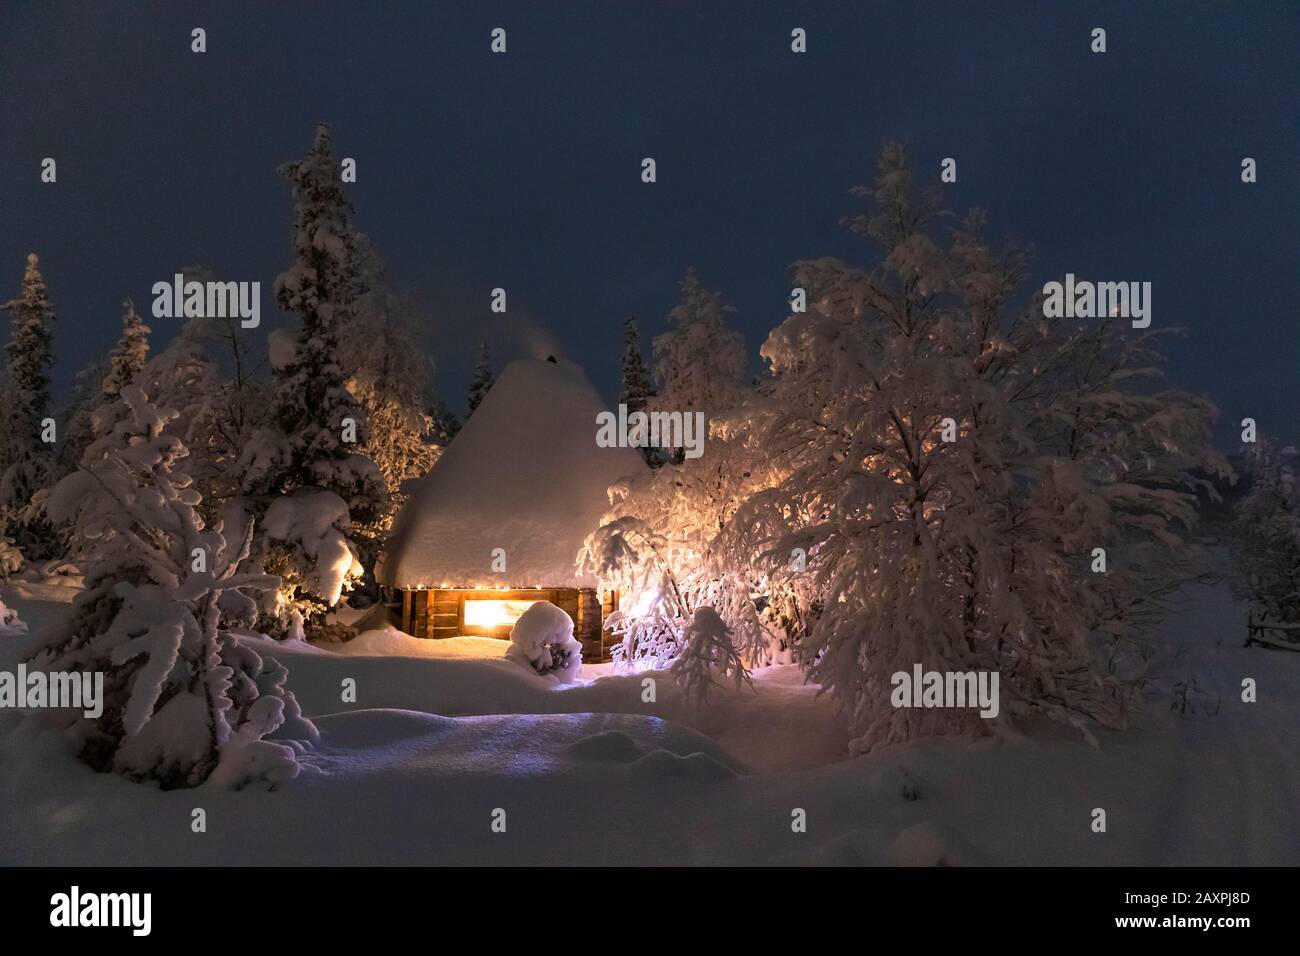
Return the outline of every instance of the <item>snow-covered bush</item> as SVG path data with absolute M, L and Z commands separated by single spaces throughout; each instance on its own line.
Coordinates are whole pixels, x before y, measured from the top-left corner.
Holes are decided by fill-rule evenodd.
M 662 603 L 656 601 L 651 607 L 636 613 L 620 610 L 613 611 L 605 620 L 604 626 L 620 640 L 610 650 L 616 672 L 667 669 L 680 654 L 684 646 L 682 621 L 678 618 L 665 616 Z
M 120 402 L 100 407 L 94 418 L 101 437 L 86 450 L 81 469 L 60 481 L 48 505 L 55 519 L 72 523 L 86 548 L 86 585 L 76 600 L 70 622 L 37 652 L 32 663 L 46 670 L 104 672 L 104 711 L 98 719 L 77 719 L 70 725 L 83 759 L 98 770 L 118 772 L 137 780 L 155 780 L 164 788 L 195 786 L 211 778 L 227 786 L 282 783 L 298 773 L 297 750 L 316 738 L 314 728 L 302 718 L 278 663 L 267 664 L 220 626 L 222 615 L 252 604 L 251 595 L 276 588 L 275 577 L 239 571 L 249 553 L 251 527 L 241 540 L 226 540 L 221 522 L 207 527 L 197 509 L 200 499 L 183 467 L 187 448 L 166 429 L 177 413 L 154 406 L 136 384 L 122 388 Z M 275 735 L 296 737 L 295 743 L 271 741 Z
M 8 607 L 0 599 L 0 638 L 27 634 L 27 625 L 20 618 L 17 611 Z
M 712 607 L 702 605 L 695 610 L 691 621 L 684 633 L 684 648 L 669 670 L 690 699 L 701 703 L 706 700 L 710 689 L 715 684 L 729 680 L 738 689 L 750 682 L 749 674 L 733 646 L 731 630 Z
M 578 676 L 582 667 L 581 644 L 573 637 L 573 622 L 567 613 L 549 602 L 540 601 L 531 605 L 516 621 L 510 635 L 511 644 L 505 656 L 528 667 L 539 674 L 555 677 L 562 682 L 570 682 Z
M 1246 472 L 1250 482 L 1250 488 L 1237 505 L 1232 527 L 1234 575 L 1234 588 L 1239 596 L 1251 602 L 1253 616 L 1260 621 L 1294 624 L 1300 622 L 1300 483 L 1297 479 L 1295 447 L 1281 448 L 1270 438 L 1263 437 L 1248 451 Z
M 7 580 L 9 576 L 21 570 L 24 562 L 23 554 L 11 538 L 0 534 L 0 578 Z

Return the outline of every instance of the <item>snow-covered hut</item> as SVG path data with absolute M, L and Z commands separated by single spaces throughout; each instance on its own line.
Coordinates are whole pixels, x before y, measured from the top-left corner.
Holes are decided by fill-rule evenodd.
M 508 365 L 431 471 L 416 482 L 397 520 L 378 574 L 380 583 L 400 594 L 402 630 L 421 638 L 470 634 L 507 638 L 514 621 L 535 601 L 550 601 L 574 618 L 576 636 L 588 647 L 601 641 L 603 618 L 618 605 L 617 593 L 598 593 L 595 578 L 579 573 L 576 560 L 585 536 L 597 528 L 601 514 L 609 507 L 608 487 L 646 467 L 636 449 L 597 446 L 597 415 L 605 406 L 580 367 L 565 360 L 523 359 Z

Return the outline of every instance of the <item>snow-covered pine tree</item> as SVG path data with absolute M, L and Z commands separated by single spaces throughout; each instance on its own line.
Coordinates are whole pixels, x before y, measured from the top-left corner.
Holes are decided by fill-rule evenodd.
M 439 446 L 445 448 L 458 433 L 462 425 L 460 418 L 454 414 L 444 400 L 438 399 L 430 402 L 427 413 L 431 420 L 431 437 Z
M 787 475 L 746 502 L 731 525 L 744 529 L 732 563 L 765 562 L 773 590 L 797 597 L 805 627 L 799 652 L 810 679 L 836 694 L 851 721 L 855 749 L 870 749 L 923 732 L 990 728 L 972 710 L 892 708 L 891 675 L 920 663 L 927 671 L 999 671 L 1003 718 L 1044 715 L 1086 730 L 1089 723 L 1121 727 L 1136 696 L 1124 673 L 1102 663 L 1101 644 L 1132 642 L 1153 619 L 1148 612 L 1191 565 L 1195 551 L 1189 536 L 1200 474 L 1223 473 L 1227 463 L 1209 447 L 1213 405 L 1198 396 L 1134 385 L 1155 375 L 1158 335 L 1130 330 L 1126 320 L 1045 319 L 1039 294 L 1017 307 L 1013 297 L 1027 275 L 1027 256 L 1014 247 L 994 254 L 979 236 L 980 216 L 971 216 L 943 245 L 932 234 L 942 212 L 934 189 L 915 197 L 901 147 L 892 144 L 882 153 L 875 187 L 856 190 L 875 207 L 849 221 L 851 230 L 882 245 L 884 257 L 869 271 L 829 258 L 798 263 L 794 273 L 813 305 L 773 330 L 762 350 L 774 373 L 769 415 L 760 428 L 764 456 L 786 463 Z M 1097 571 L 1097 548 L 1106 549 L 1106 571 Z
M 1300 624 L 1300 478 L 1297 474 L 1297 457 L 1295 447 L 1281 448 L 1271 437 L 1261 436 L 1258 442 L 1247 449 L 1245 470 L 1250 484 L 1246 494 L 1238 501 L 1232 525 L 1234 577 L 1234 589 L 1240 597 L 1250 602 L 1252 616 L 1256 621 L 1289 624 Z
M 357 303 L 363 289 L 358 256 L 364 241 L 351 224 L 352 208 L 338 182 L 329 128 L 321 124 L 306 158 L 280 167 L 292 185 L 294 198 L 293 262 L 275 281 L 277 302 L 301 320 L 292 349 L 275 366 L 269 424 L 248 443 L 237 467 L 255 515 L 265 515 L 257 550 L 266 571 L 282 576 L 282 599 L 266 626 L 282 633 L 295 607 L 313 627 L 362 575 L 351 524 L 373 522 L 383 513 L 387 492 L 380 469 L 361 452 L 370 436 L 364 411 L 348 389 L 339 336 L 358 336 Z
M 71 396 L 60 418 L 67 423 L 64 429 L 65 439 L 59 449 L 59 472 L 65 474 L 76 469 L 86 448 L 94 438 L 93 423 L 93 413 L 103 401 L 102 384 L 108 373 L 109 366 L 106 357 L 98 356 L 75 374 Z
M 184 442 L 189 450 L 187 470 L 197 489 L 207 498 L 213 494 L 216 480 L 230 464 L 231 457 L 243 451 L 238 447 L 223 450 L 214 446 L 213 423 L 218 416 L 224 381 L 220 368 L 209 354 L 207 346 L 210 320 L 204 317 L 189 318 L 168 345 L 149 359 L 134 377 L 135 382 L 162 407 L 170 408 L 177 413 L 167 424 L 168 431 Z
M 37 255 L 29 253 L 19 295 L 3 305 L 12 318 L 3 397 L 3 459 L 0 463 L 0 507 L 4 512 L 8 529 L 29 560 L 55 557 L 62 546 L 56 530 L 44 514 L 44 496 L 56 478 L 56 461 L 52 445 L 44 440 L 45 422 L 50 415 L 50 373 L 53 363 L 53 325 L 56 312 L 49 300 Z
M 743 335 L 726 325 L 726 316 L 735 309 L 725 304 L 721 294 L 706 287 L 693 269 L 688 269 L 679 284 L 679 301 L 669 313 L 669 330 L 654 338 L 656 396 L 651 397 L 649 407 L 670 411 L 701 410 L 708 416 L 721 415 L 744 398 L 746 359 Z
M 87 545 L 85 589 L 77 597 L 70 622 L 33 655 L 32 663 L 43 670 L 104 673 L 103 715 L 94 719 L 73 718 L 69 726 L 83 759 L 98 771 L 115 771 L 137 780 L 154 780 L 165 789 L 196 786 L 205 781 L 234 788 L 258 782 L 273 786 L 298 774 L 298 752 L 318 739 L 314 726 L 303 718 L 278 662 L 265 661 L 220 626 L 221 619 L 249 622 L 257 615 L 253 594 L 277 587 L 275 577 L 239 571 L 250 550 L 251 527 L 241 539 L 226 540 L 221 523 L 207 526 L 196 508 L 200 501 L 184 468 L 186 448 L 166 427 L 176 413 L 155 407 L 136 384 L 122 387 L 120 401 L 98 408 L 94 419 L 101 436 L 87 450 L 81 469 L 60 481 L 50 498 L 50 512 L 56 520 L 71 522 Z
M 495 376 L 493 371 L 488 343 L 482 342 L 479 348 L 479 354 L 468 391 L 466 421 L 472 415 L 495 381 Z
M 619 403 L 625 405 L 630 413 L 645 410 L 654 393 L 650 374 L 643 359 L 638 328 L 634 317 L 629 316 L 624 325 L 624 346 L 621 365 L 622 381 Z M 651 467 L 658 467 L 663 461 L 662 450 L 646 446 L 641 449 L 642 456 Z
M 59 452 L 63 467 L 67 471 L 77 467 L 85 450 L 94 438 L 93 412 L 102 403 L 115 401 L 122 388 L 133 381 L 145 365 L 148 353 L 150 329 L 136 311 L 132 299 L 122 302 L 121 332 L 106 361 L 97 361 L 78 373 L 73 399 L 67 413 L 67 437 Z
M 737 690 L 752 682 L 748 672 L 734 646 L 731 630 L 713 608 L 705 604 L 696 608 L 683 636 L 684 648 L 670 668 L 670 673 L 681 686 L 688 699 L 700 705 L 706 701 L 713 685 L 729 680 Z
M 36 457 L 47 451 L 41 439 L 42 423 L 50 412 L 50 371 L 53 364 L 53 325 L 56 311 L 48 298 L 46 285 L 39 268 L 39 257 L 33 253 L 28 255 L 19 295 L 2 305 L 10 314 L 10 338 L 6 348 L 6 400 L 5 414 L 9 424 L 6 432 L 9 445 L 7 466 Z
M 108 373 L 102 384 L 102 393 L 106 399 L 116 399 L 125 385 L 131 384 L 146 363 L 149 349 L 149 334 L 151 330 L 136 311 L 133 301 L 129 298 L 122 303 L 121 332 L 117 341 L 110 352 Z

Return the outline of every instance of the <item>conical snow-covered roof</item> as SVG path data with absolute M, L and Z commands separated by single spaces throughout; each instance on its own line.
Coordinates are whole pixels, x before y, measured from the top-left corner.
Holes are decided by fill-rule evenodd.
M 636 449 L 597 447 L 597 414 L 606 407 L 580 367 L 569 361 L 522 359 L 508 365 L 428 475 L 418 480 L 398 517 L 377 577 L 392 587 L 594 587 L 595 579 L 577 574 L 576 558 L 586 535 L 597 528 L 601 514 L 609 507 L 608 486 L 646 468 Z M 492 571 L 495 548 L 505 549 L 506 571 Z

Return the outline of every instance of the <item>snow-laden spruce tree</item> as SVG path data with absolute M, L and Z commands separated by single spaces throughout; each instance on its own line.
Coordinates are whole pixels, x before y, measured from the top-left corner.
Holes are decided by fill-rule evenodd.
M 431 421 L 430 430 L 430 437 L 440 448 L 445 448 L 459 431 L 462 425 L 461 419 L 452 412 L 443 399 L 430 400 L 426 407 L 428 415 Z
M 705 605 L 696 608 L 683 636 L 684 647 L 671 666 L 670 671 L 674 678 L 682 687 L 688 699 L 698 704 L 705 703 L 713 685 L 729 682 L 738 690 L 752 681 L 748 671 L 736 650 L 732 631 L 712 607 Z
M 49 671 L 102 672 L 105 676 L 103 712 L 97 719 L 73 718 L 69 727 L 84 760 L 96 769 L 158 782 L 164 789 L 195 786 L 206 781 L 236 788 L 251 783 L 278 784 L 298 774 L 298 753 L 317 738 L 314 726 L 302 717 L 293 695 L 284 688 L 286 673 L 275 661 L 264 661 L 221 626 L 222 619 L 249 622 L 256 616 L 255 594 L 278 586 L 275 577 L 239 570 L 249 553 L 251 529 L 241 539 L 227 540 L 220 523 L 208 527 L 197 510 L 199 499 L 184 468 L 187 449 L 166 427 L 176 414 L 153 405 L 137 385 L 126 385 L 117 403 L 103 405 L 94 415 L 100 437 L 86 450 L 81 469 L 60 481 L 48 504 L 54 519 L 71 522 L 86 545 L 86 586 L 76 599 L 70 621 L 37 652 L 31 663 Z
M 767 568 L 769 588 L 794 600 L 804 625 L 799 652 L 809 677 L 839 698 L 853 727 L 855 749 L 869 749 L 924 732 L 990 728 L 970 710 L 892 708 L 889 677 L 919 663 L 928 671 L 999 671 L 1004 716 L 1044 715 L 1080 728 L 1123 725 L 1135 695 L 1105 645 L 1138 640 L 1196 555 L 1188 532 L 1195 518 L 1196 473 L 1224 473 L 1227 464 L 1209 448 L 1213 406 L 1203 398 L 1155 386 L 1158 332 L 1132 330 L 1126 320 L 1045 319 L 1039 294 L 1016 303 L 1027 272 L 1027 256 L 1015 247 L 995 252 L 981 239 L 978 214 L 943 237 L 936 190 L 915 196 L 901 146 L 882 152 L 875 187 L 856 190 L 871 207 L 847 222 L 853 231 L 881 247 L 881 258 L 868 269 L 825 258 L 796 264 L 795 284 L 808 290 L 809 311 L 792 315 L 770 335 L 761 352 L 772 368 L 771 415 L 760 424 L 762 453 L 789 468 L 781 480 L 746 500 L 731 523 L 734 564 Z
M 129 298 L 122 303 L 121 331 L 118 340 L 110 351 L 108 373 L 102 384 L 102 392 L 107 399 L 115 399 L 125 386 L 132 383 L 143 367 L 147 359 L 149 348 L 149 334 L 151 330 L 136 311 L 133 301 Z
M 306 159 L 280 167 L 292 185 L 295 202 L 292 263 L 275 281 L 277 302 L 301 321 L 291 348 L 274 365 L 274 381 L 269 423 L 248 442 L 237 466 L 253 514 L 263 519 L 255 549 L 266 571 L 282 576 L 281 600 L 265 622 L 267 627 L 282 633 L 294 608 L 313 626 L 363 576 L 351 524 L 373 522 L 383 513 L 387 492 L 380 470 L 361 451 L 370 436 L 364 411 L 347 387 L 340 337 L 353 341 L 359 336 L 357 300 L 363 289 L 359 256 L 364 241 L 351 224 L 352 208 L 338 181 L 328 126 L 320 125 Z
M 205 498 L 205 508 L 211 505 L 220 477 L 229 469 L 234 455 L 241 454 L 242 448 L 226 446 L 215 440 L 215 421 L 218 417 L 225 379 L 218 365 L 208 352 L 207 342 L 211 323 L 206 317 L 194 317 L 187 320 L 172 340 L 144 364 L 133 380 L 162 407 L 169 408 L 176 413 L 167 426 L 168 431 L 184 442 L 189 451 L 187 469 L 196 487 Z
M 1300 623 L 1300 481 L 1297 476 L 1296 448 L 1281 448 L 1272 438 L 1262 437 L 1247 449 L 1245 470 L 1250 483 L 1249 489 L 1237 504 L 1232 526 L 1234 577 L 1234 588 L 1240 597 L 1250 602 L 1252 616 L 1255 621 L 1294 624 Z
M 227 506 L 238 506 L 243 493 L 242 475 L 236 465 L 259 431 L 270 423 L 271 391 L 265 373 L 267 349 L 260 330 L 244 328 L 239 316 L 199 316 L 188 318 L 166 348 L 149 360 L 139 374 L 141 386 L 160 403 L 176 410 L 179 416 L 168 426 L 190 449 L 188 470 L 204 498 L 203 511 L 210 518 L 227 511 Z M 189 264 L 180 270 L 186 281 L 218 281 L 209 267 Z M 285 335 L 285 329 L 270 333 L 271 347 Z
M 727 412 L 744 398 L 747 360 L 743 336 L 726 324 L 727 314 L 735 310 L 724 302 L 721 293 L 706 287 L 691 268 L 679 282 L 679 301 L 669 313 L 669 330 L 654 338 L 654 372 L 658 392 L 647 401 L 651 409 L 669 411 L 703 411 L 709 419 Z
M 68 408 L 68 435 L 59 453 L 66 469 L 76 468 L 86 449 L 95 436 L 93 428 L 93 412 L 102 404 L 116 400 L 123 386 L 131 384 L 144 367 L 148 354 L 150 329 L 136 311 L 132 299 L 122 302 L 121 331 L 106 360 L 98 360 L 78 373 L 73 399 Z
M 654 391 L 650 373 L 644 362 L 638 328 L 634 317 L 629 316 L 624 325 L 624 345 L 621 362 L 621 389 L 618 402 L 626 406 L 629 414 L 646 410 Z M 641 449 L 642 456 L 651 467 L 658 467 L 663 461 L 662 450 L 646 446 Z
M 109 367 L 107 359 L 103 356 L 98 356 L 75 373 L 71 394 L 60 418 L 66 422 L 65 439 L 58 450 L 59 470 L 63 475 L 77 467 L 86 448 L 95 436 L 93 430 L 93 413 L 103 401 L 101 389 Z
M 494 383 L 495 377 L 492 367 L 490 351 L 488 344 L 484 342 L 480 344 L 478 357 L 468 389 L 466 420 L 474 412 Z
M 19 295 L 4 304 L 11 321 L 4 387 L 0 403 L 2 446 L 0 450 L 0 505 L 8 530 L 29 559 L 54 558 L 62 548 L 58 533 L 44 514 L 44 495 L 57 477 L 56 460 L 47 427 L 50 411 L 50 373 L 53 363 L 53 325 L 56 313 L 49 299 L 36 253 L 28 255 Z

